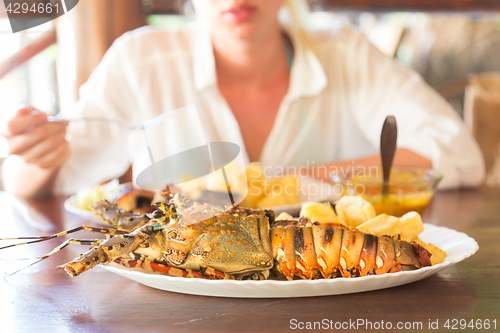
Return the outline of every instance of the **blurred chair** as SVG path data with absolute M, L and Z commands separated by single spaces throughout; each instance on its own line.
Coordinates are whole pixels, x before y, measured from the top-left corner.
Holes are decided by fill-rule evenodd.
M 484 156 L 487 175 L 486 181 L 486 185 L 492 187 L 500 187 L 500 73 L 488 73 L 484 74 L 471 76 L 466 89 L 464 107 L 464 120 L 478 143 Z

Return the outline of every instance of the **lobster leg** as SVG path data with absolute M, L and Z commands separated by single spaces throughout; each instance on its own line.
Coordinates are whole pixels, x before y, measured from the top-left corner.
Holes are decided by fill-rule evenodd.
M 108 236 L 118 235 L 127 233 L 127 231 L 119 230 L 115 228 L 91 227 L 84 225 L 82 225 L 59 233 L 47 236 L 22 237 L 12 238 L 0 238 L 0 241 L 4 240 L 31 239 L 35 240 L 31 241 L 20 243 L 8 245 L 9 246 L 0 247 L 0 250 L 20 245 L 24 245 L 29 244 L 36 243 L 67 235 L 73 233 L 80 231 L 86 231 L 99 233 L 104 234 Z
M 192 269 L 183 269 L 172 267 L 168 265 L 163 264 L 148 260 L 138 259 L 125 259 L 119 258 L 114 261 L 125 267 L 130 268 L 139 267 L 148 271 L 161 273 L 177 277 L 195 278 L 208 279 L 235 279 L 232 275 L 226 274 L 215 270 L 211 268 L 208 268 L 201 272 L 190 270 Z
M 126 212 L 119 208 L 117 205 L 106 200 L 99 200 L 92 208 L 98 217 L 103 218 L 103 222 L 114 226 L 120 229 L 125 230 L 132 231 L 141 226 L 145 224 L 151 219 L 144 214 L 138 214 L 131 212 Z

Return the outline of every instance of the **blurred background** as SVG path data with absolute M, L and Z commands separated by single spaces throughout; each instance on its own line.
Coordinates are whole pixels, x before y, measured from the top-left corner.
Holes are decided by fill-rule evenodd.
M 463 118 L 478 141 L 485 156 L 488 173 L 487 185 L 500 187 L 500 1 L 493 0 L 310 0 L 312 11 L 311 29 L 334 30 L 342 26 L 354 27 L 366 33 L 370 40 L 386 54 L 404 66 L 414 69 L 451 104 L 459 115 Z M 192 6 L 183 0 L 82 0 L 75 9 L 54 21 L 16 34 L 12 34 L 5 10 L 4 3 L 0 1 L 0 126 L 11 117 L 19 103 L 26 102 L 47 113 L 54 114 L 73 105 L 78 98 L 78 89 L 87 79 L 113 41 L 125 32 L 146 25 L 156 26 L 162 29 L 182 29 L 194 22 Z M 0 136 L 0 159 L 8 153 L 6 144 Z

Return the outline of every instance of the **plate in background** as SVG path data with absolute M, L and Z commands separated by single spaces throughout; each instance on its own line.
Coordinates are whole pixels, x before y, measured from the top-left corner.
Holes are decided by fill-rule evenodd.
M 276 215 L 278 215 L 282 212 L 286 212 L 294 216 L 298 216 L 303 203 L 312 201 L 313 202 L 320 202 L 333 201 L 339 199 L 340 195 L 335 193 L 333 185 L 311 178 L 299 178 L 299 203 L 291 205 L 287 205 L 271 207 L 266 207 L 267 209 L 271 209 L 275 211 Z M 66 210 L 79 216 L 94 222 L 102 222 L 101 218 L 97 217 L 93 211 L 88 210 L 81 208 L 77 203 L 76 198 L 74 195 L 64 201 L 64 207 Z

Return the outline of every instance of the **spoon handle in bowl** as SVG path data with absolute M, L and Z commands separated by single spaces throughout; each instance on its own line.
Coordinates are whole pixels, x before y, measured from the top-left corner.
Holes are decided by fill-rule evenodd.
M 380 147 L 383 174 L 383 178 L 382 195 L 386 195 L 389 194 L 389 178 L 392 165 L 396 148 L 397 136 L 397 125 L 396 120 L 394 116 L 387 116 L 383 125 L 381 136 Z

